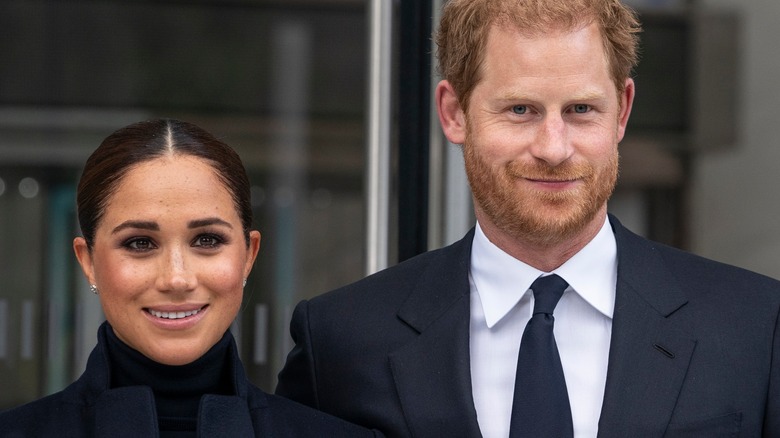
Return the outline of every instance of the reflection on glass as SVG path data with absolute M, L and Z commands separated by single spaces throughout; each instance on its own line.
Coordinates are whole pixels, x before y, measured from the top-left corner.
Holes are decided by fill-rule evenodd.
M 37 181 L 33 178 L 28 177 L 21 180 L 18 187 L 20 195 L 25 198 L 29 199 L 33 198 L 37 196 L 39 191 L 39 185 Z

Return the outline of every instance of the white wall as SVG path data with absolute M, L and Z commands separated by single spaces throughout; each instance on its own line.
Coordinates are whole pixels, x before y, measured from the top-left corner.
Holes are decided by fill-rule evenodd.
M 704 153 L 696 157 L 693 165 L 690 227 L 692 250 L 702 255 L 780 278 L 780 30 L 777 25 L 780 20 L 780 0 L 701 0 L 700 4 L 706 7 L 733 9 L 741 15 L 743 32 L 742 37 L 740 100 L 740 134 L 738 143 L 728 150 Z

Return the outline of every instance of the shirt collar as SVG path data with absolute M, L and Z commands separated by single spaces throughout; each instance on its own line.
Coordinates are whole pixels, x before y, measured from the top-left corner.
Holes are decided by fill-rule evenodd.
M 472 248 L 470 273 L 474 288 L 480 299 L 488 327 L 494 327 L 522 299 L 535 279 L 545 273 L 514 258 L 490 242 L 477 222 Z M 617 250 L 615 238 L 609 223 L 606 219 L 604 224 L 598 233 L 589 243 L 554 272 L 566 280 L 570 286 L 568 290 L 572 290 L 594 308 L 609 318 L 613 316 L 617 275 Z

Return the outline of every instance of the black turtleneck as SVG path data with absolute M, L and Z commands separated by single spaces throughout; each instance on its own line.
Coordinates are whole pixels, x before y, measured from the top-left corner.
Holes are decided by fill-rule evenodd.
M 161 437 L 195 437 L 200 399 L 205 394 L 231 395 L 235 393 L 230 370 L 230 354 L 231 338 L 227 333 L 208 351 L 201 357 L 192 363 L 180 366 L 163 365 L 150 359 L 128 346 L 115 335 L 112 328 L 108 325 L 107 340 L 111 381 L 111 388 L 130 386 L 150 386 L 154 395 Z

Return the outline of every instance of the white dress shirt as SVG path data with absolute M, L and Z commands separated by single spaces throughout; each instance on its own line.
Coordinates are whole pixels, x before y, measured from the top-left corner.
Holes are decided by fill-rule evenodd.
M 477 224 L 472 250 L 470 272 L 471 301 L 470 346 L 472 389 L 480 429 L 484 438 L 508 438 L 517 360 L 522 333 L 533 312 L 534 297 L 529 288 L 533 281 L 544 273 L 512 257 L 491 243 Z M 604 395 L 617 276 L 617 252 L 615 239 L 607 220 L 595 238 L 554 272 L 570 283 L 554 311 L 554 332 L 564 372 L 571 407 L 575 438 L 595 437 Z

